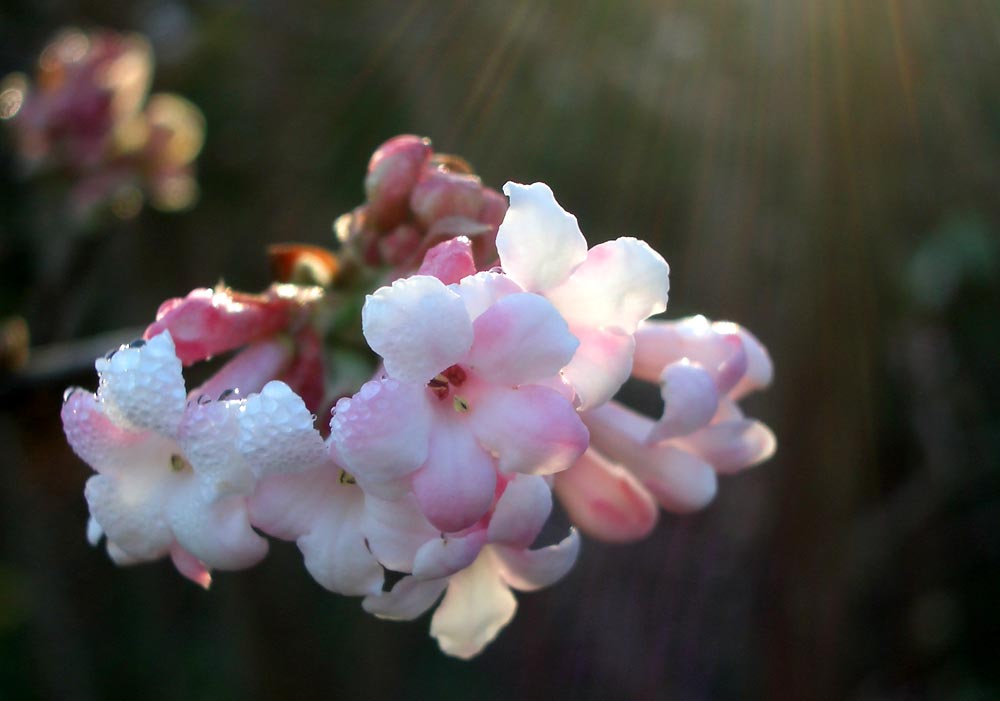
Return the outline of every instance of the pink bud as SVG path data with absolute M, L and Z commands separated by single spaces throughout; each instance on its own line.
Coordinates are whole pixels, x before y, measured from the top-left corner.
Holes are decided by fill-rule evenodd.
M 458 237 L 441 242 L 428 250 L 418 271 L 422 275 L 432 275 L 446 284 L 458 283 L 464 277 L 475 274 L 476 268 L 472 255 L 472 245 L 469 239 L 465 237 Z
M 290 366 L 279 379 L 285 382 L 294 392 L 300 396 L 310 412 L 317 414 L 325 395 L 325 370 L 322 344 L 322 340 L 312 325 L 306 325 L 294 335 L 295 355 Z
M 414 259 L 423 241 L 423 237 L 416 227 L 409 224 L 400 224 L 391 230 L 388 234 L 377 239 L 377 246 L 380 262 L 394 266 L 400 266 Z
M 410 206 L 419 223 L 425 227 L 430 227 L 438 220 L 447 217 L 463 217 L 474 220 L 478 215 L 483 203 L 482 187 L 478 178 L 474 176 L 439 170 L 426 171 L 414 188 L 410 200 Z
M 425 164 L 431 155 L 430 140 L 412 135 L 401 135 L 387 141 L 375 151 L 369 162 L 365 185 L 366 196 L 369 204 L 369 215 L 376 226 L 387 229 L 401 222 L 406 216 L 411 193 L 420 176 Z

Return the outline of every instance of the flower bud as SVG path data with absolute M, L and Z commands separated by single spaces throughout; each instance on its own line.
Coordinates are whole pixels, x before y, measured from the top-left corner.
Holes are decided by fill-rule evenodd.
M 425 164 L 431 155 L 430 140 L 412 135 L 400 135 L 389 140 L 376 150 L 369 162 L 365 185 L 366 196 L 369 204 L 369 216 L 378 227 L 388 229 L 401 222 L 406 216 L 411 193 L 420 176 Z
M 424 174 L 413 190 L 410 201 L 410 206 L 415 217 L 422 226 L 429 227 L 439 220 L 448 217 L 463 217 L 473 220 L 477 217 L 483 204 L 482 186 L 478 177 L 439 170 L 434 170 Z

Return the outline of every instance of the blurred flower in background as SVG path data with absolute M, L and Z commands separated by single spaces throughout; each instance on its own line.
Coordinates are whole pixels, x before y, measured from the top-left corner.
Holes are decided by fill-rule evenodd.
M 104 29 L 88 33 L 75 29 L 63 29 L 42 51 L 33 81 L 19 72 L 7 76 L 0 86 L 0 118 L 9 123 L 25 178 L 51 178 L 67 189 L 71 217 L 83 223 L 106 209 L 123 220 L 136 216 L 145 201 L 162 210 L 171 211 L 189 208 L 196 201 L 198 192 L 193 163 L 203 145 L 204 119 L 198 108 L 182 97 L 166 93 L 148 96 L 153 70 L 153 52 L 147 40 L 139 34 L 118 34 Z

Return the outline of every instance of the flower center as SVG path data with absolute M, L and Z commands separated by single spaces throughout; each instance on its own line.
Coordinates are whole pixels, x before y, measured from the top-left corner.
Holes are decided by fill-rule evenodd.
M 173 473 L 178 473 L 192 469 L 190 463 L 180 454 L 172 454 L 170 458 L 170 467 Z
M 471 406 L 465 398 L 453 393 L 453 389 L 462 386 L 468 378 L 467 371 L 457 364 L 448 368 L 428 382 L 428 387 L 439 400 L 444 400 L 451 396 L 453 409 L 459 413 L 467 413 Z

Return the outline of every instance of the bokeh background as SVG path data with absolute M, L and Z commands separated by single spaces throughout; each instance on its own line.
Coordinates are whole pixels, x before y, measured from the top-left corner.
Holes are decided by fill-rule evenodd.
M 40 48 L 65 24 L 144 31 L 157 56 L 154 89 L 181 93 L 204 110 L 208 138 L 198 164 L 202 201 L 188 213 L 164 214 L 148 209 L 130 221 L 104 224 L 82 240 L 67 235 L 33 184 L 19 178 L 9 139 L 0 150 L 0 316 L 25 316 L 43 353 L 0 386 L 0 699 L 577 698 L 984 699 L 1000 697 L 1000 324 L 1000 5 L 994 0 L 681 0 L 533 2 L 222 0 L 6 0 L 0 8 L 0 73 L 31 70 Z M 265 245 L 283 240 L 331 244 L 331 221 L 363 200 L 362 176 L 370 152 L 390 135 L 407 132 L 430 136 L 438 150 L 464 155 L 487 183 L 547 181 L 593 242 L 628 234 L 648 239 L 672 264 L 670 317 L 699 313 L 748 325 L 770 348 L 777 370 L 775 386 L 747 403 L 780 437 L 777 457 L 744 475 L 723 480 L 717 500 L 699 515 L 663 518 L 652 538 L 625 548 L 586 542 L 579 564 L 559 586 L 524 597 L 512 624 L 479 659 L 465 663 L 443 657 L 427 634 L 427 622 L 387 624 L 362 613 L 357 601 L 328 595 L 307 576 L 293 545 L 274 543 L 270 558 L 250 572 L 218 575 L 209 594 L 182 580 L 166 562 L 120 570 L 84 541 L 86 468 L 62 441 L 57 410 L 64 386 L 96 384 L 89 357 L 51 352 L 69 342 L 144 326 L 162 300 L 219 280 L 252 291 L 268 284 Z

